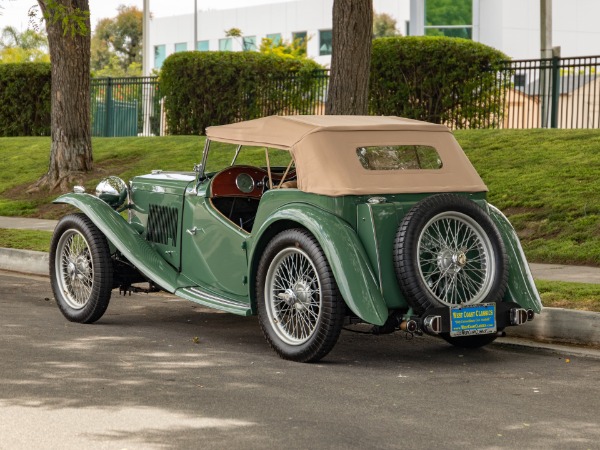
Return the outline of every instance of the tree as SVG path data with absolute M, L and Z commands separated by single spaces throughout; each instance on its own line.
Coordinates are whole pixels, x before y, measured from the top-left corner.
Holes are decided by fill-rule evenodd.
M 452 25 L 468 25 L 472 24 L 472 0 L 427 0 L 426 5 L 425 23 L 429 26 Z M 468 38 L 471 36 L 466 28 L 448 28 L 444 29 L 428 28 L 426 34 L 432 36 L 443 36 Z
M 334 0 L 333 7 L 332 52 L 330 84 L 326 105 L 326 114 L 342 114 L 359 115 L 368 113 L 368 92 L 373 24 L 373 9 L 372 0 Z
M 6 26 L 0 34 L 0 63 L 46 62 L 49 62 L 48 47 L 47 39 L 45 35 L 32 29 L 20 32 L 15 28 L 11 26 Z
M 101 19 L 97 24 L 91 40 L 91 68 L 99 75 L 114 76 L 141 75 L 142 53 L 142 31 L 143 13 L 135 6 L 128 6 L 120 5 L 118 9 L 117 17 Z
M 373 24 L 373 34 L 374 38 L 389 37 L 397 36 L 401 35 L 397 29 L 397 21 L 393 17 L 386 13 L 374 13 Z
M 51 92 L 51 134 L 52 138 L 49 168 L 47 173 L 30 190 L 47 188 L 51 191 L 59 189 L 65 192 L 71 183 L 82 173 L 92 170 L 93 166 L 90 126 L 90 65 L 89 0 L 37 0 L 46 25 L 50 52 L 52 81 Z
M 301 38 L 297 38 L 290 42 L 282 39 L 276 44 L 271 38 L 262 38 L 259 50 L 261 53 L 272 54 L 279 56 L 300 59 L 307 57 L 307 43 L 310 39 L 310 37 L 303 39 Z

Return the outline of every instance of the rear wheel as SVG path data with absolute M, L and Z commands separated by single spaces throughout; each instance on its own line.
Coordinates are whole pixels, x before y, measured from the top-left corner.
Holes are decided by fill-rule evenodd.
M 314 237 L 303 229 L 291 229 L 278 234 L 265 249 L 259 265 L 256 283 L 259 321 L 265 337 L 272 347 L 282 358 L 302 362 L 311 362 L 319 360 L 331 351 L 339 336 L 343 322 L 344 304 L 338 292 L 337 285 L 323 251 Z
M 97 321 L 107 309 L 111 295 L 113 276 L 113 270 L 109 247 L 106 238 L 87 216 L 80 214 L 74 214 L 63 217 L 58 224 L 54 232 L 51 244 L 50 259 L 50 275 L 53 292 L 60 310 L 67 319 L 74 322 L 89 323 Z

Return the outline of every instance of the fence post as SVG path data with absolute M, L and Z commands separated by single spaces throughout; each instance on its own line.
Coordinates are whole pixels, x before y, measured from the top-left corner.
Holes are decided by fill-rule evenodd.
M 555 54 L 552 59 L 552 84 L 551 82 L 552 90 L 551 115 L 551 128 L 558 128 L 558 111 L 559 107 L 560 85 L 560 57 Z
M 106 85 L 105 102 L 105 117 L 104 130 L 103 137 L 113 137 L 113 122 L 112 89 L 112 78 L 108 76 Z

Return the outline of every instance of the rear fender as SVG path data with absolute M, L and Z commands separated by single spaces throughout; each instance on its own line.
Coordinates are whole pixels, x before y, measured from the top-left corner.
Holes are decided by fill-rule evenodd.
M 95 224 L 111 243 L 145 276 L 163 289 L 172 293 L 178 288 L 176 280 L 178 274 L 165 260 L 161 258 L 145 239 L 140 236 L 123 217 L 105 202 L 94 196 L 83 193 L 72 193 L 63 195 L 56 199 L 53 203 L 60 203 L 69 204 L 79 209 Z
M 255 274 L 261 256 L 260 251 L 266 245 L 266 241 L 273 236 L 267 230 L 278 221 L 294 222 L 310 231 L 319 243 L 326 256 L 339 288 L 341 294 L 350 310 L 364 321 L 378 325 L 383 325 L 388 317 L 388 309 L 379 289 L 376 277 L 369 263 L 368 257 L 354 230 L 347 223 L 335 216 L 313 206 L 304 204 L 292 204 L 279 209 L 261 224 L 256 234 L 256 240 L 249 256 Z
M 509 263 L 509 270 L 508 287 L 505 296 L 505 300 L 515 302 L 524 308 L 531 309 L 537 313 L 541 313 L 542 307 L 541 300 L 519 239 L 514 229 L 507 218 L 499 209 L 488 203 L 490 216 L 499 230 L 505 246 Z

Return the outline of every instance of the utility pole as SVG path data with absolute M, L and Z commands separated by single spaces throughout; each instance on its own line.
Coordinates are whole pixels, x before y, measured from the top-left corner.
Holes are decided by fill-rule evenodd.
M 541 59 L 546 61 L 542 61 L 542 67 L 546 67 L 540 70 L 540 86 L 541 108 L 541 126 L 548 129 L 550 122 L 550 112 L 552 108 L 552 83 L 551 85 L 552 73 L 551 64 L 547 60 L 552 58 L 553 54 L 552 45 L 552 0 L 540 0 L 540 37 Z
M 144 0 L 143 4 L 143 55 L 142 61 L 143 69 L 142 67 L 143 76 L 149 76 L 150 72 L 150 62 L 151 54 L 149 46 L 149 21 L 150 15 L 149 4 L 149 0 Z
M 194 37 L 193 50 L 197 50 L 198 37 L 197 32 L 198 29 L 197 24 L 197 15 L 198 17 L 197 10 L 197 0 L 194 0 Z
M 144 77 L 148 77 L 150 75 L 151 67 L 150 61 L 152 53 L 150 47 L 150 35 L 149 30 L 150 20 L 150 15 L 149 0 L 143 0 L 143 24 L 142 65 L 142 73 Z M 143 118 L 143 136 L 151 136 L 150 120 L 152 105 L 152 92 L 148 83 L 144 83 L 143 86 L 142 110 Z

